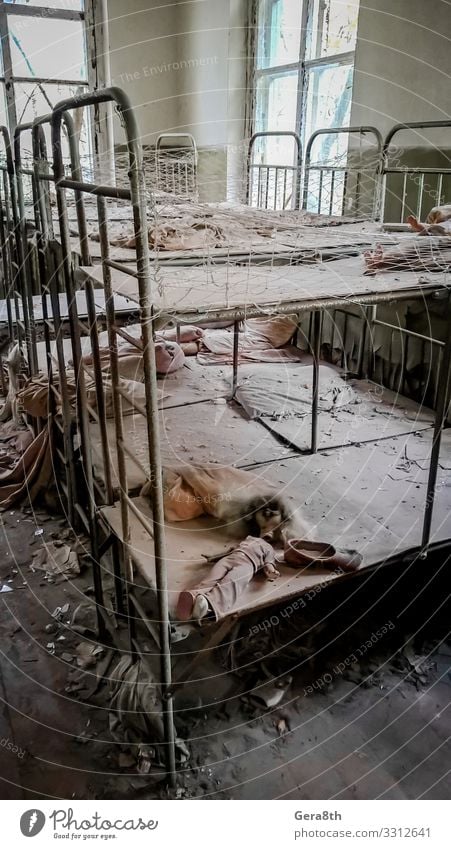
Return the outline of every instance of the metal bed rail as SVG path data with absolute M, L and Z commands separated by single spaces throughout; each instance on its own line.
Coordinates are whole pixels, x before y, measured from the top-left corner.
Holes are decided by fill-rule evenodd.
M 65 323 L 62 318 L 59 298 L 61 273 L 60 253 L 55 250 L 53 220 L 50 202 L 49 185 L 54 179 L 50 172 L 51 164 L 48 155 L 47 144 L 44 127 L 51 124 L 51 114 L 34 119 L 31 125 L 23 125 L 17 128 L 15 149 L 18 179 L 25 173 L 31 178 L 34 208 L 38 282 L 41 299 L 49 393 L 48 416 L 49 432 L 57 489 L 61 489 L 67 508 L 69 522 L 75 526 L 84 518 L 75 465 L 76 417 L 70 402 L 64 345 L 64 333 Z M 22 131 L 31 128 L 32 137 L 33 169 L 25 169 L 22 164 L 20 142 Z M 78 150 L 74 142 L 75 130 L 71 116 L 67 113 L 64 117 L 64 126 L 70 141 L 72 173 L 78 176 Z M 84 211 L 81 203 L 77 207 L 78 220 L 81 234 L 85 224 Z M 58 461 L 62 463 L 64 471 L 64 480 L 58 473 Z M 55 349 L 58 368 L 56 374 L 52 344 Z M 84 257 L 89 264 L 89 252 L 84 252 Z M 72 355 L 74 355 L 73 339 L 71 334 Z
M 3 176 L 2 187 L 2 241 L 5 246 L 3 258 L 3 272 L 6 291 L 12 294 L 15 307 L 14 321 L 9 307 L 8 310 L 8 322 L 11 332 L 11 340 L 16 338 L 21 347 L 25 346 L 27 353 L 27 368 L 32 375 L 36 371 L 35 348 L 35 336 L 33 320 L 33 306 L 26 266 L 26 255 L 24 235 L 24 225 L 20 215 L 18 199 L 18 184 L 15 171 L 13 152 L 8 129 L 3 126 L 0 130 L 4 144 L 6 160 L 0 167 Z
M 332 215 L 362 216 L 374 219 L 378 218 L 380 202 L 380 177 L 382 165 L 382 152 L 383 142 L 381 134 L 375 127 L 362 125 L 342 128 L 319 129 L 311 135 L 306 146 L 302 200 L 302 208 L 309 211 Z M 318 139 L 334 138 L 346 138 L 346 149 L 341 160 L 328 159 L 315 161 L 312 158 L 312 150 Z M 352 159 L 356 152 L 349 146 L 356 136 L 359 141 L 359 155 L 357 163 L 352 165 Z M 371 156 L 369 147 L 362 151 L 362 141 L 368 142 L 369 137 L 373 140 Z M 313 176 L 317 178 L 316 183 L 312 188 Z M 368 156 L 369 163 L 365 164 L 365 156 Z
M 4 162 L 0 162 L 0 236 L 2 252 L 2 285 L 1 294 L 6 302 L 7 319 L 9 338 L 22 344 L 25 329 L 21 315 L 19 306 L 21 295 L 17 287 L 17 261 L 15 257 L 15 244 L 14 221 L 16 217 L 12 210 L 12 206 L 16 203 L 16 192 L 14 166 L 9 131 L 5 126 L 0 126 L 0 133 L 4 151 Z M 12 301 L 14 305 L 14 317 L 13 319 Z M 3 376 L 3 369 L 0 362 L 1 371 Z
M 301 197 L 302 151 L 301 139 L 297 133 L 289 131 L 266 131 L 254 133 L 249 142 L 247 156 L 247 180 L 246 203 L 250 206 L 266 209 L 299 209 Z M 291 138 L 294 142 L 293 164 L 289 165 L 275 165 L 254 162 L 255 144 L 260 140 L 270 138 Z
M 66 189 L 96 195 L 109 346 L 109 355 L 119 486 L 119 500 L 122 524 L 123 578 L 127 601 L 127 615 L 132 652 L 138 652 L 133 611 L 138 613 L 132 597 L 133 571 L 133 551 L 131 543 L 130 516 L 131 510 L 153 540 L 156 578 L 155 589 L 158 603 L 162 709 L 165 732 L 167 772 L 173 782 L 175 774 L 175 746 L 171 682 L 170 632 L 165 554 L 164 511 L 159 433 L 155 351 L 153 334 L 154 318 L 152 311 L 152 280 L 147 233 L 146 190 L 138 127 L 129 98 L 116 86 L 61 101 L 53 110 L 51 122 L 52 126 L 53 163 L 63 261 L 63 272 L 68 303 L 74 355 L 74 370 L 77 377 L 77 414 L 88 499 L 88 522 L 92 531 L 94 564 L 99 582 L 101 548 L 97 539 L 100 519 L 93 477 L 89 427 L 89 411 L 86 399 L 86 370 L 81 351 L 80 328 L 75 297 L 74 269 L 72 265 L 66 195 Z M 133 214 L 142 334 L 142 355 L 144 375 L 147 438 L 149 449 L 152 522 L 148 522 L 136 507 L 128 492 L 124 430 L 118 351 L 118 330 L 115 321 L 109 252 L 107 198 L 118 198 L 131 202 Z M 130 189 L 121 189 L 89 183 L 65 176 L 62 154 L 61 134 L 63 115 L 69 111 L 112 101 L 120 114 L 126 135 L 129 164 Z M 96 385 L 101 388 L 103 381 L 98 355 L 93 358 Z M 92 318 L 92 293 L 88 286 L 86 290 Z M 105 427 L 103 406 L 98 415 Z M 97 595 L 101 597 L 102 589 L 99 585 Z M 93 352 L 97 349 L 94 336 Z M 139 410 L 131 397 L 131 403 Z
M 414 330 L 400 323 L 396 308 L 400 302 L 393 301 L 394 316 L 398 319 L 397 323 L 379 318 L 378 305 L 360 305 L 357 312 L 351 307 L 338 307 L 326 312 L 328 328 L 323 320 L 321 350 L 323 358 L 342 368 L 348 377 L 366 378 L 435 410 L 437 406 L 438 392 L 437 376 L 440 371 L 445 341 Z M 300 329 L 304 339 L 305 346 L 311 350 L 313 343 L 313 311 Z M 423 365 L 425 373 L 414 374 L 409 367 L 409 357 L 415 344 L 417 348 L 416 360 Z M 380 353 L 382 343 L 376 340 L 376 330 L 380 327 L 388 332 L 388 354 Z M 396 343 L 399 351 L 399 364 L 395 358 Z
M 408 213 L 420 218 L 424 211 L 424 199 L 427 194 L 429 198 L 429 209 L 436 205 L 440 205 L 445 199 L 443 195 L 445 181 L 449 190 L 451 186 L 451 161 L 449 168 L 442 165 L 429 167 L 420 165 L 409 164 L 406 149 L 401 146 L 396 156 L 392 150 L 395 137 L 405 132 L 413 132 L 421 137 L 421 133 L 438 129 L 451 129 L 451 120 L 401 123 L 395 125 L 386 136 L 383 147 L 382 182 L 382 204 L 381 219 L 385 222 L 388 200 L 399 202 L 400 208 L 398 221 L 403 224 Z M 400 174 L 401 179 L 400 192 L 392 190 L 390 178 Z M 446 158 L 449 163 L 451 153 L 447 153 Z M 450 152 L 451 150 L 451 132 L 450 134 Z M 399 161 L 405 157 L 407 161 Z
M 196 142 L 193 135 L 189 133 L 177 133 L 163 133 L 158 136 L 155 145 L 155 163 L 156 185 L 157 190 L 175 195 L 182 198 L 192 199 L 196 197 L 198 192 L 198 151 Z

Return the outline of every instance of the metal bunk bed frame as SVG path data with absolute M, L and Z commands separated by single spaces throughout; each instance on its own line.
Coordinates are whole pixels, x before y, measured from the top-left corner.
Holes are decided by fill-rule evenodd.
M 9 336 L 12 341 L 17 337 L 18 341 L 22 342 L 24 329 L 19 310 L 19 294 L 14 284 L 15 276 L 13 265 L 13 256 L 15 252 L 14 239 L 14 231 L 12 205 L 15 201 L 15 181 L 14 166 L 8 128 L 1 126 L 0 132 L 4 148 L 5 161 L 0 163 L 0 237 L 2 249 L 2 296 L 5 300 Z M 0 361 L 2 380 L 2 388 L 6 395 L 6 388 L 3 381 L 3 368 Z M 14 320 L 11 303 L 14 302 Z
M 100 580 L 100 558 L 112 541 L 107 541 L 102 548 L 98 545 L 97 526 L 99 520 L 89 446 L 89 415 L 84 388 L 85 374 L 88 370 L 81 357 L 80 328 L 75 297 L 74 271 L 70 261 L 71 250 L 66 198 L 66 189 L 96 195 L 110 354 L 110 364 L 119 477 L 122 527 L 123 573 L 132 653 L 136 654 L 131 598 L 128 591 L 133 581 L 132 554 L 130 548 L 129 510 L 133 510 L 153 539 L 156 573 L 156 590 L 159 618 L 159 642 L 163 720 L 165 732 L 167 771 L 173 782 L 175 774 L 175 751 L 171 678 L 170 636 L 165 549 L 163 493 L 159 435 L 155 351 L 153 334 L 154 322 L 152 311 L 152 285 L 147 234 L 147 210 L 144 174 L 138 127 L 129 98 L 120 88 L 112 87 L 61 101 L 54 109 L 51 118 L 54 174 L 63 260 L 63 271 L 71 318 L 75 371 L 79 378 L 77 387 L 83 459 L 89 505 L 89 524 L 94 536 L 95 548 L 91 554 Z M 123 391 L 120 386 L 117 350 L 117 337 L 125 334 L 115 323 L 114 302 L 111 286 L 111 268 L 119 265 L 109 259 L 107 198 L 131 201 L 136 245 L 137 273 L 143 342 L 142 351 L 146 403 L 145 408 L 150 460 L 150 477 L 153 520 L 151 525 L 137 511 L 127 489 L 122 412 Z M 113 102 L 121 117 L 125 131 L 129 163 L 130 189 L 102 186 L 65 176 L 62 154 L 61 135 L 63 117 L 68 110 Z M 95 378 L 98 389 L 102 391 L 102 375 L 96 352 L 96 326 L 91 323 Z M 87 302 L 93 307 L 93 293 L 87 285 Z M 104 408 L 98 419 L 104 418 Z
M 49 181 L 55 184 L 63 260 L 62 273 L 68 301 L 74 368 L 77 377 L 77 414 L 86 503 L 74 502 L 75 510 L 91 535 L 95 590 L 100 635 L 106 638 L 102 596 L 101 559 L 115 542 L 111 534 L 101 541 L 104 524 L 98 504 L 112 504 L 114 499 L 106 425 L 103 378 L 100 363 L 93 285 L 91 279 L 85 282 L 89 325 L 83 325 L 78 316 L 75 295 L 77 281 L 72 257 L 66 191 L 76 192 L 77 214 L 81 210 L 80 234 L 86 236 L 83 223 L 83 197 L 85 193 L 97 197 L 102 271 L 106 302 L 115 431 L 118 462 L 119 496 L 122 524 L 122 570 L 114 570 L 118 611 L 125 615 L 129 629 L 131 651 L 136 656 L 139 650 L 136 638 L 136 618 L 143 620 L 159 648 L 167 773 L 173 782 L 175 774 L 175 751 L 169 614 L 166 569 L 162 473 L 160 452 L 154 340 L 153 285 L 147 237 L 146 194 L 138 128 L 128 97 L 116 87 L 74 97 L 59 103 L 50 115 L 33 122 L 33 172 L 36 225 L 39 232 L 41 289 L 45 296 L 50 289 L 59 366 L 64 373 L 64 354 L 58 344 L 58 295 L 46 262 L 51 233 L 51 215 L 47 190 Z M 130 190 L 84 182 L 72 147 L 72 172 L 69 178 L 65 173 L 62 152 L 62 127 L 65 123 L 72 144 L 76 142 L 70 123 L 70 110 L 114 102 L 122 118 L 127 138 Z M 119 336 L 131 342 L 129 335 L 116 325 L 111 273 L 114 268 L 136 279 L 138 284 L 143 343 L 133 342 L 142 355 L 144 370 L 145 406 L 139 405 L 120 386 L 117 342 Z M 153 517 L 151 523 L 138 511 L 128 492 L 122 402 L 124 398 L 146 417 Z M 157 635 L 133 595 L 133 555 L 130 536 L 130 511 L 138 518 L 154 545 L 159 626 Z M 450 395 L 451 347 L 451 318 L 449 314 L 447 340 L 443 347 L 435 424 L 423 528 L 423 556 L 428 551 L 441 437 Z M 109 258 L 107 202 L 109 198 L 131 201 L 136 242 L 137 271 Z M 312 404 L 312 452 L 317 451 L 319 383 L 319 364 L 323 311 L 340 307 L 334 299 L 299 301 L 296 307 L 301 313 L 312 310 L 314 373 Z M 89 416 L 98 417 L 106 474 L 106 490 L 100 494 L 94 479 L 89 433 Z M 241 310 L 217 310 L 215 318 L 234 317 L 233 394 L 237 383 L 238 324 L 243 316 Z M 364 306 L 413 296 L 400 292 L 369 297 L 357 296 L 349 300 Z M 94 366 L 90 370 L 82 361 L 80 331 L 90 334 Z M 95 411 L 86 403 L 85 376 L 94 374 L 99 408 Z M 51 123 L 54 174 L 49 173 L 43 126 Z M 60 385 L 64 419 L 71 423 L 72 413 L 64 412 L 65 387 Z M 176 323 L 184 320 L 183 313 L 174 309 L 172 317 Z M 72 481 L 73 489 L 68 488 L 68 501 L 77 496 L 77 488 Z M 22 172 L 19 145 L 17 163 L 19 180 Z M 50 365 L 50 338 L 45 342 Z M 266 314 L 255 306 L 249 313 Z M 121 606 L 124 587 L 127 607 Z M 73 453 L 68 462 L 74 471 Z M 90 264 L 89 256 L 85 253 L 86 265 Z
M 35 335 L 33 317 L 33 305 L 26 272 L 26 246 L 23 226 L 19 210 L 17 181 L 14 164 L 13 150 L 8 129 L 2 125 L 0 129 L 5 151 L 5 163 L 0 164 L 2 175 L 2 184 L 0 190 L 0 196 L 2 211 L 0 218 L 0 234 L 4 248 L 2 262 L 8 322 L 11 339 L 17 339 L 20 345 L 25 344 L 28 358 L 27 366 L 30 373 L 34 373 L 36 368 L 35 357 Z M 8 301 L 12 294 L 15 306 L 14 319 Z
M 318 189 L 318 200 L 316 212 L 321 214 L 325 175 L 330 175 L 330 190 L 328 214 L 332 215 L 335 199 L 335 193 L 337 186 L 337 175 L 343 175 L 341 215 L 345 217 L 345 207 L 348 200 L 348 186 L 350 173 L 355 175 L 355 188 L 352 192 L 355 196 L 355 208 L 350 214 L 359 216 L 362 177 L 365 175 L 374 181 L 374 187 L 371 218 L 377 220 L 379 215 L 380 199 L 380 175 L 381 171 L 383 142 L 381 134 L 374 126 L 362 126 L 340 127 L 316 130 L 310 137 L 306 147 L 304 167 L 304 176 L 302 198 L 302 208 L 308 210 L 310 180 L 312 173 L 317 173 L 319 182 Z M 344 136 L 348 137 L 347 161 L 341 165 L 333 164 L 329 165 L 318 162 L 312 163 L 312 149 L 317 139 L 326 136 Z M 349 148 L 349 140 L 357 135 L 360 140 L 365 136 L 371 136 L 375 139 L 376 163 L 369 170 L 363 166 L 354 168 L 348 164 Z
M 301 200 L 302 150 L 301 139 L 297 133 L 290 131 L 266 131 L 254 133 L 249 142 L 247 156 L 247 176 L 246 203 L 251 207 L 255 190 L 257 201 L 256 206 L 263 209 L 276 208 L 287 209 L 287 203 L 291 203 L 288 208 L 299 209 Z M 277 165 L 258 163 L 253 163 L 253 157 L 255 145 L 258 140 L 264 138 L 281 138 L 284 137 L 293 138 L 295 145 L 295 162 L 291 165 Z M 282 198 L 281 207 L 277 205 L 279 189 L 279 174 L 283 176 L 282 187 Z M 274 200 L 272 208 L 270 204 L 270 192 L 271 174 L 273 174 L 274 184 Z M 292 177 L 292 183 L 291 187 L 287 185 L 289 173 Z M 254 187 L 254 174 L 256 170 L 256 191 Z

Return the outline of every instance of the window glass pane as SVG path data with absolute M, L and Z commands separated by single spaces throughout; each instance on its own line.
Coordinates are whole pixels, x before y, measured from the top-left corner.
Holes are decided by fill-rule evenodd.
M 315 130 L 335 127 L 345 127 L 349 125 L 351 104 L 353 73 L 353 65 L 334 66 L 314 68 L 307 73 L 307 102 L 304 146 Z M 334 174 L 334 183 L 331 185 L 331 174 L 327 172 L 313 171 L 309 180 L 309 192 L 307 202 L 307 208 L 312 211 L 330 214 L 343 214 L 343 195 L 345 188 L 345 173 L 339 171 Z M 347 163 L 349 139 L 347 134 L 326 134 L 318 137 L 312 148 L 312 164 L 344 168 Z
M 13 74 L 17 76 L 75 80 L 86 80 L 86 67 L 84 37 L 82 22 L 62 20 L 43 19 L 34 17 L 8 16 L 10 34 Z
M 307 94 L 307 102 L 305 132 L 304 137 L 306 143 L 314 131 L 330 127 L 341 127 L 349 125 L 352 92 L 353 74 L 353 64 L 324 66 L 312 69 L 306 74 Z M 339 144 L 337 137 L 335 137 L 335 144 Z
M 30 2 L 27 0 L 5 0 L 3 1 L 12 5 L 30 5 L 38 7 L 45 7 L 54 9 L 73 10 L 82 11 L 84 7 L 84 3 L 83 0 L 30 0 Z
M 295 140 L 292 136 L 280 136 L 281 131 L 295 131 L 298 93 L 298 74 L 293 72 L 282 74 L 266 74 L 259 79 L 257 89 L 257 130 L 262 131 L 276 131 L 278 135 L 257 139 L 254 146 L 250 174 L 250 188 L 249 201 L 251 206 L 275 209 L 291 208 L 295 205 L 297 196 L 296 186 L 298 174 L 295 167 L 297 160 L 297 150 Z
M 42 85 L 34 83 L 20 83 L 14 82 L 14 86 L 18 124 L 31 122 L 37 117 L 42 116 L 50 112 L 55 105 L 61 100 L 75 95 L 85 90 L 85 87 L 69 86 L 58 84 L 50 84 Z M 88 118 L 86 109 L 71 113 L 75 122 L 80 121 L 80 150 L 83 164 L 89 171 L 90 153 L 90 139 L 87 124 Z M 28 135 L 24 135 L 24 142 L 22 146 L 22 156 L 25 161 L 31 162 L 31 140 L 28 145 Z M 50 160 L 52 155 L 51 146 L 51 134 L 50 125 L 46 124 L 44 129 L 46 136 L 48 153 Z M 63 133 L 63 156 L 68 162 L 68 147 Z
M 302 4 L 302 0 L 262 0 L 259 7 L 258 39 L 257 52 L 257 67 L 262 68 L 274 67 L 299 61 Z
M 309 27 L 306 55 L 309 60 L 354 50 L 356 40 L 359 5 L 359 0 L 314 0 L 312 18 Z
M 257 87 L 257 116 L 256 127 L 257 131 L 294 131 L 296 124 L 297 96 L 298 76 L 297 72 L 277 75 L 267 75 L 260 77 Z M 285 137 L 269 137 L 258 142 L 255 149 L 255 157 L 260 163 L 283 164 L 293 164 L 293 140 Z

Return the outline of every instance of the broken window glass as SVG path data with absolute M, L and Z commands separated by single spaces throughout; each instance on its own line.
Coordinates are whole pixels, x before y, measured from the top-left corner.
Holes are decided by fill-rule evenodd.
M 302 0 L 265 0 L 260 4 L 258 34 L 258 68 L 265 68 L 275 67 L 292 63 L 298 62 L 299 58 L 301 29 Z
M 359 7 L 359 0 L 314 0 L 311 24 L 308 28 L 307 41 L 306 60 L 312 60 L 355 50 Z

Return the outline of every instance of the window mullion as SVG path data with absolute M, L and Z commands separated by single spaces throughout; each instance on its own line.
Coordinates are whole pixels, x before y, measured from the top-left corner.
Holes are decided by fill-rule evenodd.
M 312 23 L 313 17 L 313 0 L 304 0 L 302 7 L 301 30 L 298 85 L 298 98 L 295 130 L 302 137 L 302 133 L 307 106 L 306 97 L 307 92 L 306 79 L 306 63 L 305 59 L 306 55 L 307 45 L 308 26 Z
M 267 68 L 255 69 L 255 77 L 258 78 L 265 76 L 269 76 L 273 75 L 296 72 L 299 67 L 299 62 L 295 62 L 284 65 L 272 66 Z
M 71 20 L 78 21 L 84 19 L 84 11 L 63 9 L 25 5 L 17 5 L 10 3 L 0 2 L 0 14 L 4 12 L 11 15 L 18 16 L 56 19 L 63 20 Z
M 347 64 L 354 61 L 355 57 L 355 51 L 348 51 L 344 53 L 328 55 L 305 61 L 304 65 L 306 70 L 318 67 L 327 66 Z
M 12 135 L 17 124 L 17 116 L 15 99 L 14 84 L 12 72 L 12 63 L 10 39 L 7 13 L 2 9 L 0 9 L 0 31 L 2 58 L 8 120 L 10 135 Z

